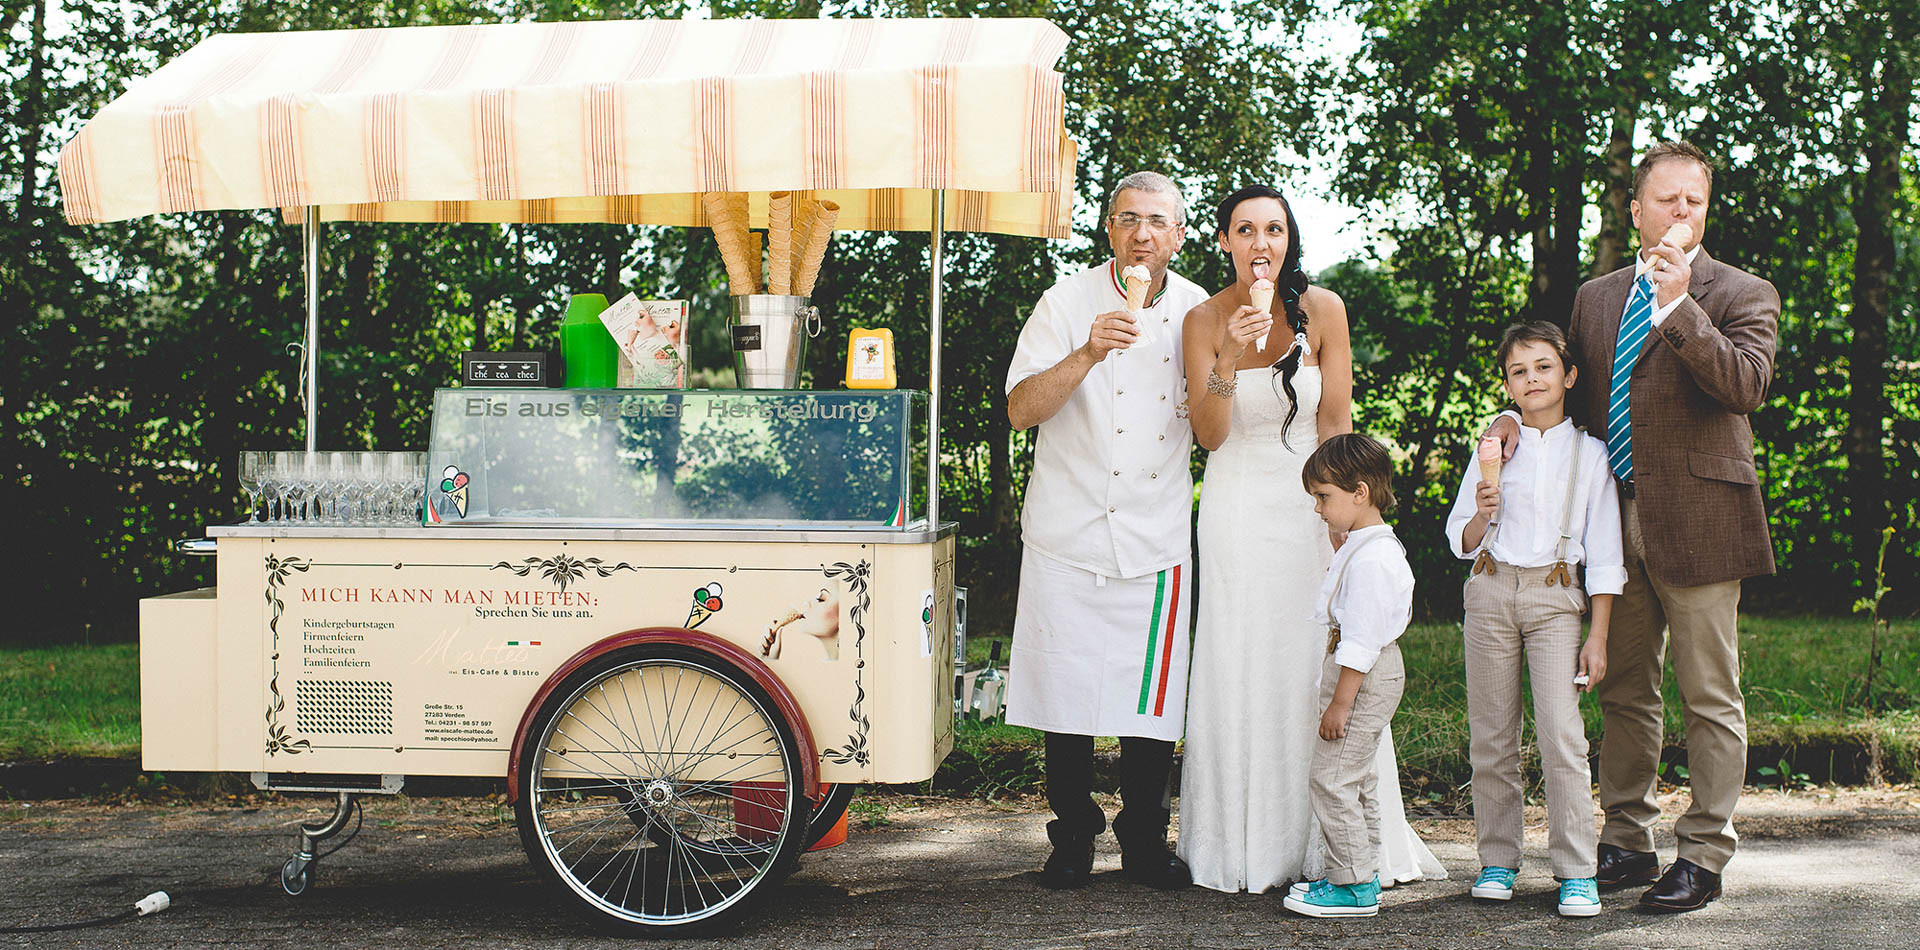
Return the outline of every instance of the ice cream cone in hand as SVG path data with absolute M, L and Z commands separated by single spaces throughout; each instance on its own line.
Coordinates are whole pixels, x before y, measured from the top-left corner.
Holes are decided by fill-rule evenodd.
M 1151 273 L 1144 265 L 1134 264 L 1121 269 L 1121 278 L 1124 286 L 1128 312 L 1135 317 L 1138 343 L 1143 344 L 1149 342 L 1142 313 L 1147 308 L 1147 297 L 1151 284 Z
M 1271 306 L 1275 288 L 1271 281 L 1263 277 L 1254 281 L 1249 287 L 1250 304 L 1255 310 L 1271 314 Z M 1268 334 L 1262 333 L 1255 341 L 1255 350 L 1264 350 L 1267 344 Z
M 1483 480 L 1495 486 L 1499 485 L 1503 461 L 1501 444 L 1498 437 L 1489 435 L 1481 437 L 1477 449 L 1477 460 Z
M 1150 271 L 1143 265 L 1135 264 L 1122 268 L 1121 275 L 1124 284 L 1128 310 L 1139 311 L 1147 307 L 1147 296 L 1151 282 Z
M 1683 221 L 1672 225 L 1663 237 L 1659 243 L 1670 245 L 1684 252 L 1686 248 L 1693 240 L 1693 232 L 1689 223 Z M 1663 259 L 1656 259 L 1653 266 L 1654 270 L 1664 270 L 1668 263 Z

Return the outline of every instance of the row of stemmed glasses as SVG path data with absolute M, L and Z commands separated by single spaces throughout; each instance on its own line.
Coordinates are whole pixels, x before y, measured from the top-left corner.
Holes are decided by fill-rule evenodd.
M 248 494 L 249 523 L 361 525 L 420 525 L 426 475 L 426 457 L 424 452 L 294 451 L 252 451 L 240 453 L 240 487 Z

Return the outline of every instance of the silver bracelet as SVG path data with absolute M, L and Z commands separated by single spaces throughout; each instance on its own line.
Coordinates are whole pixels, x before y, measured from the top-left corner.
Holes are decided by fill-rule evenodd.
M 1237 379 L 1224 379 L 1215 371 L 1210 368 L 1207 381 L 1207 389 L 1213 395 L 1230 398 L 1234 395 L 1237 388 Z

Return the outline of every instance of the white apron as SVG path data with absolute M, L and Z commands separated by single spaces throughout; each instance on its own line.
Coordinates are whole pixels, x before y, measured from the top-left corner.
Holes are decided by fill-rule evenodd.
M 1050 557 L 1029 546 L 1024 549 L 1005 712 L 1006 722 L 1051 732 L 1177 740 L 1183 736 L 1190 649 L 1189 622 L 1192 571 L 1190 558 L 1162 571 L 1128 579 L 1105 578 Z

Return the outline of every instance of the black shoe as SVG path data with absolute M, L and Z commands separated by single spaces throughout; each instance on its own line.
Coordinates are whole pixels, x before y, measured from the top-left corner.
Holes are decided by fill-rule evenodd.
M 1678 912 L 1700 909 L 1722 894 L 1721 875 L 1707 870 L 1685 859 L 1677 859 L 1648 891 L 1641 895 L 1640 904 L 1649 910 L 1661 912 Z
M 1651 884 L 1661 876 L 1657 855 L 1652 852 L 1632 851 L 1601 842 L 1598 846 L 1598 858 L 1595 878 L 1598 885 L 1604 888 L 1614 888 Z
M 1060 890 L 1084 887 L 1089 883 L 1092 871 L 1094 850 L 1093 838 L 1063 838 L 1055 842 L 1053 850 L 1040 872 L 1042 885 L 1050 889 Z
M 1187 863 L 1163 845 L 1155 847 L 1142 847 L 1130 852 L 1123 852 L 1122 863 L 1123 874 L 1131 880 L 1162 890 L 1176 890 L 1192 885 L 1191 871 Z

